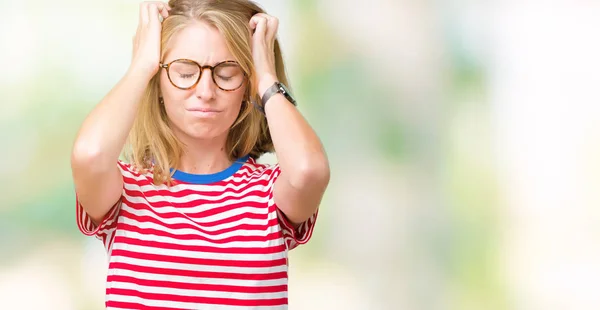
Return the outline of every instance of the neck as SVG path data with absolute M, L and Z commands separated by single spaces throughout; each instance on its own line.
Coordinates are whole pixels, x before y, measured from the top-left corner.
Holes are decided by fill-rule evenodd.
M 213 174 L 227 169 L 232 163 L 225 151 L 225 145 L 227 134 L 222 137 L 209 140 L 202 140 L 184 141 L 184 150 L 182 155 L 180 158 L 180 164 L 178 168 L 180 171 L 192 174 Z

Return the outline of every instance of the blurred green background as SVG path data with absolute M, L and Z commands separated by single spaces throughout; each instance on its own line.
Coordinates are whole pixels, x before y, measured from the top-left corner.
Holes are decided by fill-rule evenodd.
M 299 107 L 323 140 L 331 162 L 332 178 L 310 243 L 291 252 L 290 283 L 290 309 L 488 309 L 600 309 L 600 189 L 600 92 L 600 45 L 596 33 L 599 26 L 600 2 L 575 2 L 433 1 L 262 0 L 257 2 L 280 19 L 279 36 Z M 0 1 L 3 17 L 0 29 L 2 69 L 0 88 L 0 142 L 4 149 L 0 154 L 0 297 L 1 309 L 103 309 L 106 256 L 100 241 L 79 234 L 75 221 L 75 200 L 69 162 L 72 143 L 81 121 L 122 76 L 130 63 L 131 38 L 137 26 L 138 1 L 114 0 L 97 2 L 68 0 L 48 1 Z M 267 155 L 260 160 L 271 162 L 275 157 Z

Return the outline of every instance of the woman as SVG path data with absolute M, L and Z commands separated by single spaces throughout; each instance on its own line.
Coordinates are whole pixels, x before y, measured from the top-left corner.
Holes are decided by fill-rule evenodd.
M 109 258 L 105 307 L 111 309 L 155 309 L 287 308 L 287 252 L 310 239 L 319 205 L 329 180 L 329 164 L 319 139 L 295 107 L 295 101 L 286 88 L 287 81 L 280 50 L 276 38 L 278 21 L 250 1 L 173 0 L 168 3 L 146 1 L 140 5 L 139 25 L 134 40 L 133 58 L 127 73 L 86 118 L 75 141 L 71 161 L 77 199 L 77 223 L 84 234 L 95 236 L 103 241 Z M 279 163 L 275 165 L 258 164 L 255 159 L 275 149 Z M 129 164 L 118 159 L 127 141 Z

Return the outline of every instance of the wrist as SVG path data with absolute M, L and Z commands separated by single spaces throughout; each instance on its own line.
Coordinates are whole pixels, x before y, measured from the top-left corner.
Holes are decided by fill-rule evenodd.
M 129 76 L 134 76 L 138 78 L 144 79 L 147 83 L 148 82 L 155 76 L 159 69 L 158 66 L 156 68 L 147 66 L 143 66 L 135 63 L 132 63 L 126 73 Z
M 260 96 L 261 100 L 263 96 L 268 88 L 272 86 L 274 83 L 278 81 L 278 79 L 273 75 L 267 75 L 265 76 L 260 78 L 258 85 L 258 95 Z
M 129 68 L 126 72 L 122 79 L 123 81 L 132 92 L 136 92 L 138 91 L 143 92 L 148 86 L 152 78 L 149 74 L 144 73 L 143 71 L 137 70 L 133 68 Z

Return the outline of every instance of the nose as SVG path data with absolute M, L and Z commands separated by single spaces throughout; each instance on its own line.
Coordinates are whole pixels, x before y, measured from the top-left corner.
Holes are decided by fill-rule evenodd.
M 216 86 L 212 78 L 212 70 L 209 68 L 203 68 L 201 74 L 200 80 L 196 86 L 195 92 L 197 97 L 206 100 L 210 100 L 214 98 L 215 94 Z

